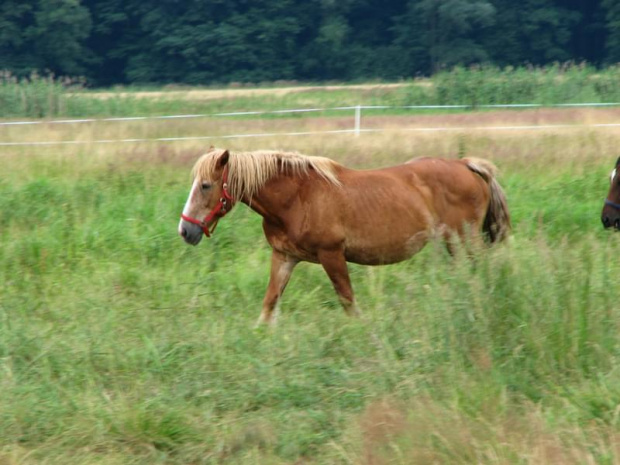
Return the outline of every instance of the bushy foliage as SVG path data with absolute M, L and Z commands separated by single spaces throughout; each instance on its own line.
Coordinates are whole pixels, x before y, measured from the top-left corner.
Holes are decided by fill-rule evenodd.
M 338 1 L 263 0 L 248 2 L 243 0 L 177 2 L 149 0 L 6 0 L 0 6 L 0 69 L 8 69 L 21 76 L 48 70 L 58 75 L 84 75 L 93 86 L 123 83 L 176 83 L 201 84 L 287 80 L 322 81 L 329 80 L 398 79 L 430 74 L 456 65 L 493 64 L 500 66 L 545 65 L 554 62 L 587 61 L 596 65 L 618 61 L 618 8 L 615 1 L 561 2 L 554 0 L 441 0 L 356 0 Z

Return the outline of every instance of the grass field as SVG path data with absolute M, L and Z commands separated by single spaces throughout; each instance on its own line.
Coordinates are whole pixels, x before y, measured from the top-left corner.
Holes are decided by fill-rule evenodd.
M 449 258 L 440 246 L 431 244 L 410 261 L 388 267 L 349 267 L 363 319 L 346 319 L 326 276 L 316 265 L 302 264 L 296 270 L 282 302 L 282 313 L 276 330 L 253 329 L 268 277 L 269 251 L 261 231 L 260 218 L 241 204 L 221 222 L 213 238 L 192 249 L 177 236 L 176 225 L 190 185 L 189 173 L 194 160 L 206 148 L 195 142 L 1 148 L 0 188 L 0 464 L 394 464 L 620 464 L 620 356 L 618 291 L 620 237 L 601 228 L 599 217 L 612 163 L 618 156 L 620 131 L 611 128 L 595 130 L 417 133 L 393 131 L 381 134 L 225 141 L 230 150 L 281 148 L 328 156 L 351 167 L 366 168 L 394 164 L 421 155 L 456 157 L 460 154 L 488 158 L 498 165 L 513 217 L 514 233 L 510 243 L 479 252 L 475 259 Z M 168 136 L 207 132 L 213 135 L 247 131 L 333 128 L 351 119 L 292 120 L 192 122 L 2 128 L 2 140 L 46 140 Z M 617 111 L 544 111 L 371 119 L 367 122 L 385 127 L 412 125 L 570 122 L 583 123 L 616 121 Z

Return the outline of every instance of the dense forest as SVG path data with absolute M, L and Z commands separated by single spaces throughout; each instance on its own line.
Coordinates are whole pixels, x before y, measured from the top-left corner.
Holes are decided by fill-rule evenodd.
M 0 68 L 20 77 L 35 72 L 67 76 L 83 76 L 93 86 L 139 83 L 175 83 L 204 84 L 288 80 L 321 81 L 329 80 L 396 79 L 427 75 L 456 65 L 489 64 L 500 66 L 543 65 L 554 62 L 586 62 L 599 66 L 620 62 L 620 2 L 615 0 L 215 0 L 1 0 L 0 5 Z

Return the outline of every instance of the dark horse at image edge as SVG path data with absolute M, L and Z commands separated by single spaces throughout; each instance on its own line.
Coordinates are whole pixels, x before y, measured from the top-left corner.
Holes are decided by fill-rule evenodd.
M 610 186 L 609 191 L 605 200 L 603 209 L 601 215 L 601 220 L 605 228 L 613 227 L 617 230 L 620 230 L 620 158 L 618 158 L 616 162 L 615 166 L 610 175 Z
M 203 235 L 210 236 L 219 220 L 240 201 L 263 217 L 263 229 L 272 251 L 270 278 L 258 323 L 272 323 L 275 319 L 277 304 L 296 265 L 302 260 L 320 264 L 328 275 L 347 314 L 356 315 L 358 311 L 347 268 L 347 262 L 369 265 L 389 264 L 405 260 L 421 250 L 428 241 L 437 238 L 445 240 L 450 250 L 455 241 L 484 236 L 491 243 L 503 240 L 510 231 L 510 219 L 505 196 L 496 179 L 496 168 L 486 160 L 471 158 L 460 159 L 418 158 L 397 166 L 372 170 L 352 170 L 328 158 L 307 156 L 297 153 L 268 151 L 236 152 L 213 148 L 198 160 L 193 169 L 193 184 L 177 230 L 187 243 L 194 245 L 199 243 Z

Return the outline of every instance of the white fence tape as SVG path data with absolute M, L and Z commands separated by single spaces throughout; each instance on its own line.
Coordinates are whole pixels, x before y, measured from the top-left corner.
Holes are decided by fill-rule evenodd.
M 362 133 L 394 131 L 425 132 L 486 130 L 491 131 L 504 130 L 508 131 L 519 130 L 563 129 L 572 128 L 599 128 L 620 127 L 620 123 L 610 123 L 574 125 L 568 124 L 544 125 L 458 127 L 422 127 L 386 129 L 381 128 L 371 129 L 362 129 L 361 124 L 362 110 L 413 109 L 474 109 L 468 105 L 454 105 L 366 106 L 358 105 L 326 108 L 313 108 L 214 113 L 208 114 L 187 114 L 152 116 L 116 117 L 53 120 L 11 121 L 0 122 L 0 126 L 36 125 L 45 124 L 74 124 L 104 122 L 118 122 L 219 117 L 244 116 L 255 116 L 271 114 L 287 114 L 338 111 L 354 111 L 354 125 L 353 129 L 318 131 L 308 131 L 281 133 L 236 134 L 215 136 L 196 136 L 152 138 L 103 139 L 95 140 L 39 141 L 12 142 L 0 141 L 0 147 L 21 146 L 80 145 L 93 144 L 161 142 L 245 138 L 318 135 L 323 134 L 346 134 L 351 133 L 358 136 Z M 548 105 L 529 103 L 525 104 L 481 105 L 475 107 L 484 109 L 561 107 L 605 107 L 620 106 L 620 103 L 606 102 L 608 103 L 567 103 Z
M 312 131 L 280 133 L 262 133 L 238 134 L 214 136 L 198 136 L 154 138 L 109 139 L 89 140 L 51 141 L 19 142 L 0 142 L 0 147 L 17 146 L 37 146 L 70 145 L 104 144 L 115 143 L 135 143 L 160 142 L 211 140 L 220 139 L 251 138 L 297 136 L 336 134 L 351 134 L 389 132 L 444 132 L 453 131 L 457 132 L 470 131 L 501 131 L 528 130 L 592 128 L 607 128 L 620 127 L 620 123 L 602 123 L 598 124 L 572 125 L 568 124 L 547 125 L 499 126 L 455 127 L 425 127 L 403 128 L 384 128 L 366 129 L 358 128 L 342 130 Z
M 620 102 L 606 102 L 602 103 L 577 103 L 543 104 L 532 103 L 516 104 L 455 105 L 407 105 L 399 106 L 377 105 L 364 105 L 321 108 L 288 109 L 272 110 L 191 114 L 162 115 L 158 116 L 140 116 L 72 119 L 44 120 L 0 121 L 0 126 L 38 125 L 45 124 L 75 124 L 105 122 L 121 122 L 155 120 L 180 119 L 209 118 L 243 116 L 256 116 L 272 114 L 287 114 L 338 111 L 352 111 L 359 112 L 363 110 L 386 110 L 390 109 L 413 110 L 489 109 L 534 108 L 575 107 L 607 107 L 620 106 Z
M 43 124 L 74 124 L 104 122 L 119 122 L 138 121 L 155 120 L 178 119 L 209 118 L 240 116 L 255 116 L 271 114 L 286 114 L 352 110 L 358 107 L 336 107 L 332 108 L 317 108 L 291 109 L 256 111 L 230 112 L 195 114 L 186 114 L 151 116 L 119 117 L 95 118 L 72 119 L 52 120 L 11 121 L 0 122 L 0 126 L 38 125 Z M 376 107 L 361 107 L 371 109 Z
M 93 144 L 116 143 L 164 142 L 179 141 L 206 140 L 221 139 L 244 138 L 270 137 L 283 136 L 297 136 L 327 134 L 336 134 L 353 133 L 355 130 L 333 130 L 331 131 L 314 131 L 302 132 L 280 133 L 267 133 L 241 134 L 214 136 L 196 136 L 178 137 L 156 138 L 109 139 L 89 140 L 53 141 L 21 142 L 0 142 L 0 146 L 36 146 L 59 145 L 82 145 Z M 361 130 L 367 132 L 371 130 Z

